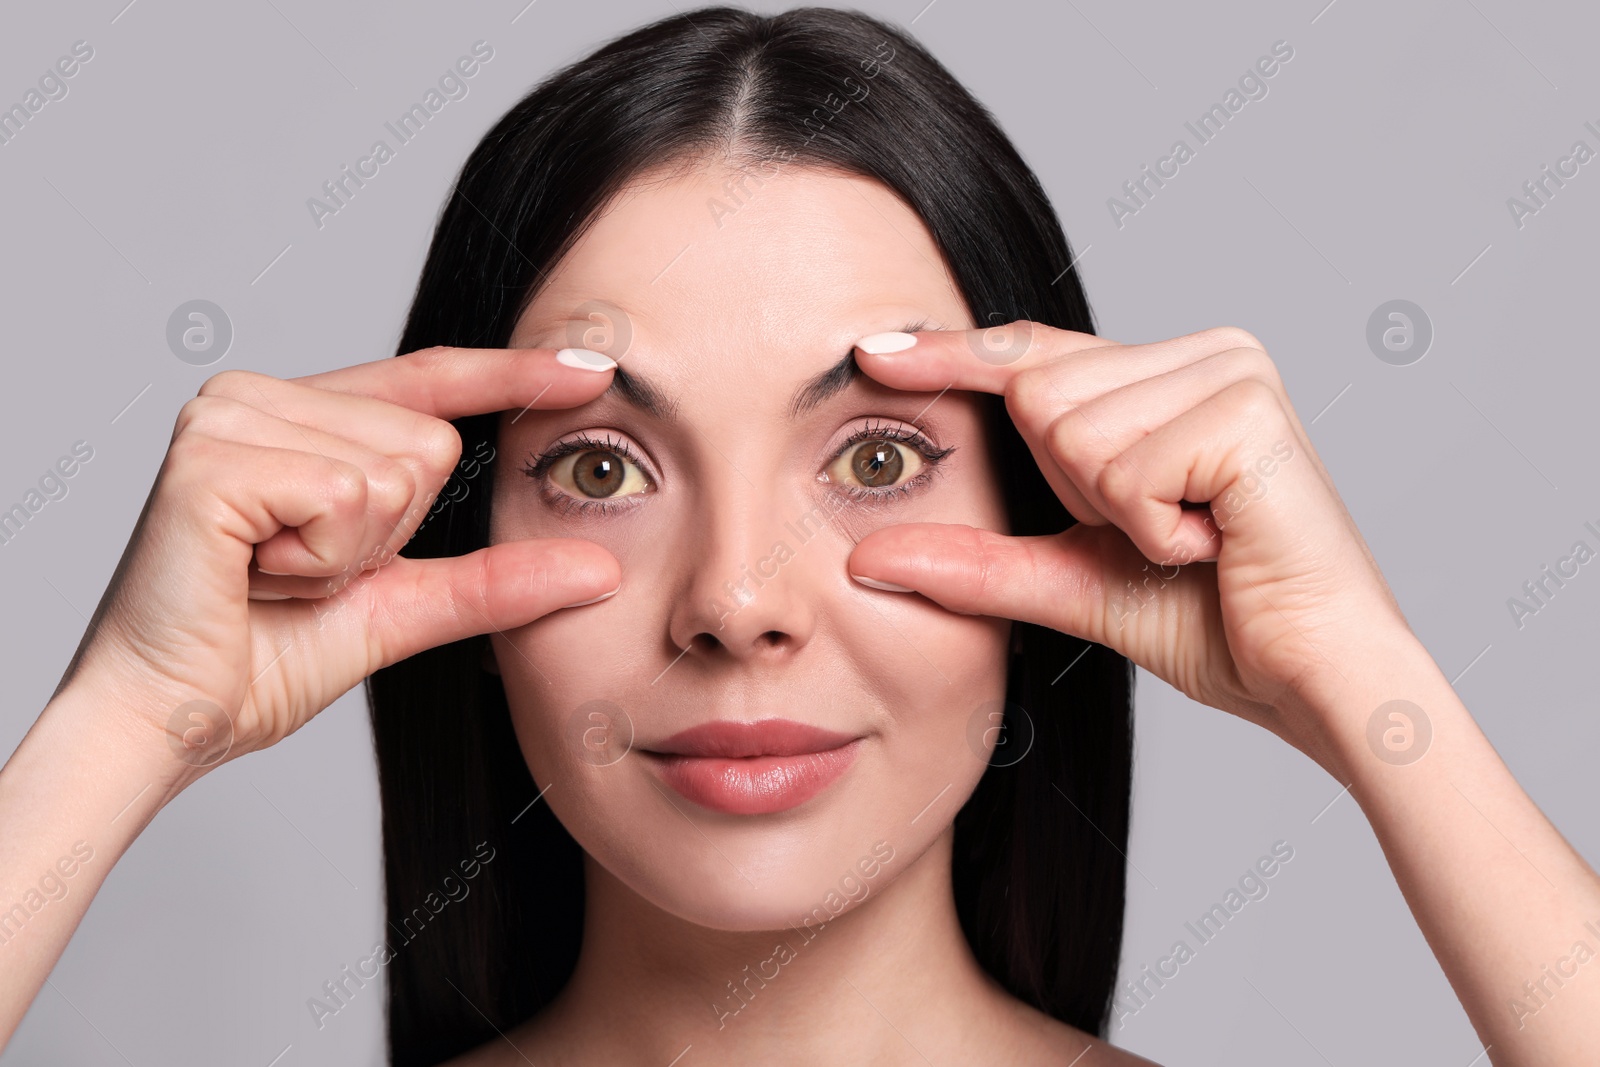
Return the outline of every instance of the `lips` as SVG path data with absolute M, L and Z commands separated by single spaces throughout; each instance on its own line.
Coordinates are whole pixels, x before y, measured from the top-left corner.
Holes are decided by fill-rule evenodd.
M 798 807 L 838 779 L 851 766 L 859 747 L 859 737 L 784 719 L 769 719 L 752 722 L 714 721 L 685 730 L 640 751 L 657 767 L 666 783 L 691 802 L 723 813 L 741 815 L 771 814 Z

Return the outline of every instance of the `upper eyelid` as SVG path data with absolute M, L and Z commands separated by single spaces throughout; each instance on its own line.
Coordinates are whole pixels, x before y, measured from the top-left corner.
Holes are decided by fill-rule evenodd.
M 576 436 L 563 438 L 554 442 L 542 450 L 531 450 L 528 454 L 528 466 L 530 470 L 548 462 L 552 463 L 574 452 L 602 448 L 621 452 L 626 459 L 645 469 L 646 476 L 654 480 L 655 476 L 649 468 L 654 466 L 653 460 L 647 462 L 641 461 L 640 453 L 645 451 L 642 447 L 631 444 L 627 438 L 623 437 L 613 442 L 598 439 L 622 432 L 607 428 L 576 431 Z
M 875 416 L 863 416 L 867 423 L 857 427 L 846 434 L 844 440 L 881 433 L 887 436 L 902 438 L 913 436 L 926 441 L 937 449 L 938 445 L 934 435 L 930 430 L 911 421 L 899 419 L 888 420 Z

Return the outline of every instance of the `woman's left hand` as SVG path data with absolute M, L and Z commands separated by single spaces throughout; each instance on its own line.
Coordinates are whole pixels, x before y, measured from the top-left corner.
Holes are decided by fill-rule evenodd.
M 860 540 L 849 560 L 852 575 L 908 587 L 951 610 L 1033 622 L 1109 646 L 1196 700 L 1259 723 L 1324 764 L 1332 722 L 1308 721 L 1373 649 L 1420 647 L 1290 404 L 1275 365 L 1255 336 L 1224 326 L 1152 344 L 1131 345 L 1024 321 L 986 330 L 921 332 L 910 349 L 874 354 L 857 347 L 857 362 L 871 377 L 895 389 L 930 392 L 947 388 L 1003 394 L 1011 417 L 1057 496 L 1079 523 L 1057 534 L 1014 537 L 968 526 L 916 522 L 883 528 Z

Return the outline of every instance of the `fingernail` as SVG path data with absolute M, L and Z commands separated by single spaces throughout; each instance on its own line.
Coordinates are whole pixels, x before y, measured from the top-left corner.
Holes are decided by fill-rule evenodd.
M 567 348 L 558 351 L 556 358 L 558 362 L 574 368 L 597 371 L 604 371 L 618 366 L 616 361 L 600 353 L 590 350 L 578 348 Z
M 260 574 L 274 576 L 290 576 L 288 572 L 277 572 L 268 570 L 259 566 L 258 564 L 257 569 Z
M 870 354 L 885 354 L 903 351 L 915 345 L 917 340 L 915 335 L 903 332 L 885 332 L 875 334 L 862 338 L 856 342 L 856 347 Z
M 263 590 L 250 589 L 248 592 L 248 599 L 255 600 L 279 600 L 290 599 L 290 595 Z
M 915 592 L 911 588 L 853 574 L 850 576 L 857 582 L 874 589 L 893 592 Z
M 607 599 L 615 594 L 620 589 L 620 585 L 618 589 L 614 589 L 600 596 L 587 600 L 567 605 L 567 607 L 573 607 L 590 605 Z

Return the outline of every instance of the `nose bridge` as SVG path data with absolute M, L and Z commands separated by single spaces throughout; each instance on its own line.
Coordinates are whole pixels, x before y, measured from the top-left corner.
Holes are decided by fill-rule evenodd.
M 708 636 L 738 655 L 779 644 L 798 646 L 810 638 L 816 616 L 817 566 L 827 537 L 828 511 L 776 477 L 730 475 L 703 486 L 699 505 L 703 513 L 687 559 L 686 594 L 672 614 L 672 637 L 679 649 Z

